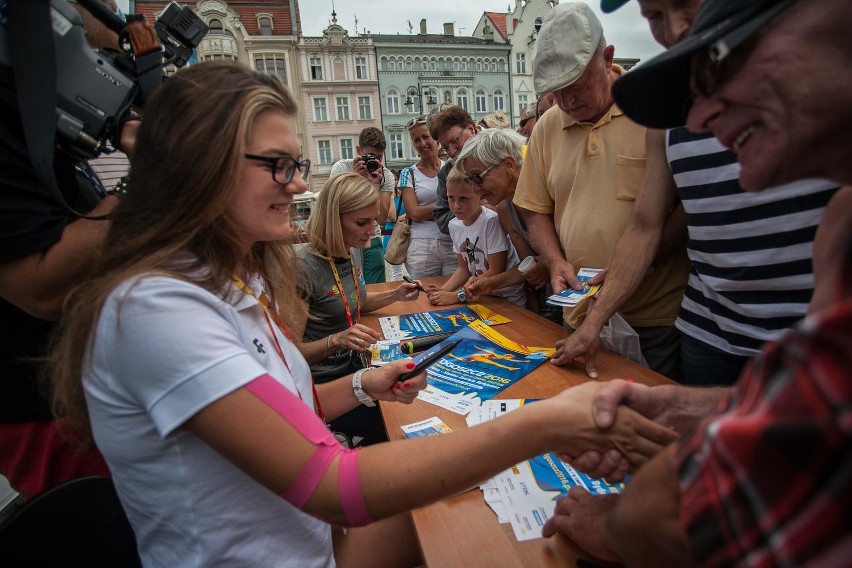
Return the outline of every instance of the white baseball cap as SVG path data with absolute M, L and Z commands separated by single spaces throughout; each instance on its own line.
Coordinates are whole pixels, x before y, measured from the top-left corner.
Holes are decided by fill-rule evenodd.
M 540 96 L 558 90 L 575 82 L 582 74 L 591 60 L 603 36 L 602 24 L 588 5 L 581 2 L 572 2 L 555 5 L 545 16 L 537 40 L 532 62 L 533 66 L 533 81 L 536 94 Z

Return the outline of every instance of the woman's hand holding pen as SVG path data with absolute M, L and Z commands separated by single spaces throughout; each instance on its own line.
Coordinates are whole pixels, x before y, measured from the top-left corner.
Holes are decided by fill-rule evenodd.
M 397 300 L 408 301 L 413 301 L 417 299 L 421 291 L 425 292 L 425 290 L 420 282 L 412 279 L 406 275 L 404 276 L 405 282 L 400 285 L 396 290 L 396 294 Z

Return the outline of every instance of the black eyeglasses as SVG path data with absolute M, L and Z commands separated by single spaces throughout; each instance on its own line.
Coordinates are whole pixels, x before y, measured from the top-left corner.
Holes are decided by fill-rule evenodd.
M 481 172 L 477 174 L 472 174 L 464 176 L 464 181 L 469 181 L 481 186 L 483 183 L 485 177 L 497 164 L 490 166 Z
M 763 29 L 764 25 L 798 0 L 784 0 L 751 20 L 750 25 L 736 30 L 710 44 L 705 51 L 698 52 L 694 55 L 691 63 L 692 87 L 695 94 L 704 97 L 708 97 L 733 76 L 743 65 L 758 41 L 758 32 Z
M 532 120 L 536 120 L 537 117 L 533 116 L 534 117 L 528 117 L 523 119 L 519 121 L 519 126 L 520 128 L 524 128 L 528 122 Z
M 410 129 L 416 125 L 421 124 L 427 124 L 427 115 L 420 115 L 408 121 L 405 125 L 406 129 Z
M 274 156 L 272 157 L 249 154 L 243 154 L 246 159 L 263 162 L 268 164 L 271 171 L 273 180 L 277 183 L 284 185 L 289 184 L 292 180 L 297 169 L 298 169 L 303 180 L 307 179 L 310 169 L 311 163 L 309 159 L 298 160 L 290 156 Z

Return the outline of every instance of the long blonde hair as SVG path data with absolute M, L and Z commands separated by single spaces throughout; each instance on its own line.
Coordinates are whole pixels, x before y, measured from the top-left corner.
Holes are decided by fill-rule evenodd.
M 379 193 L 375 186 L 356 173 L 348 172 L 330 178 L 320 192 L 307 224 L 306 231 L 307 237 L 317 255 L 327 258 L 343 258 L 350 254 L 344 240 L 341 223 L 341 215 L 373 205 L 379 200 Z
M 241 251 L 237 231 L 229 211 L 245 168 L 244 154 L 255 118 L 265 110 L 278 110 L 291 117 L 297 114 L 297 105 L 284 84 L 234 63 L 214 62 L 194 65 L 168 79 L 148 102 L 133 155 L 132 172 L 126 196 L 116 207 L 106 244 L 89 281 L 82 283 L 69 297 L 51 357 L 50 375 L 53 385 L 53 410 L 84 436 L 91 435 L 82 382 L 84 361 L 93 344 L 94 333 L 105 298 L 122 282 L 144 273 L 157 273 L 183 279 L 221 296 L 225 294 L 238 264 L 250 274 L 259 275 L 274 306 L 297 307 L 291 245 L 284 242 L 256 242 L 247 258 Z

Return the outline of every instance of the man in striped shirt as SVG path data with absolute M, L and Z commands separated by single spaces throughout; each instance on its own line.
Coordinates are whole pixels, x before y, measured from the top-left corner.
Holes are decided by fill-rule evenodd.
M 562 364 L 584 355 L 587 375 L 596 378 L 595 360 L 601 328 L 651 273 L 654 254 L 660 244 L 664 220 L 679 199 L 685 211 L 688 234 L 687 252 L 693 266 L 675 326 L 680 330 L 684 385 L 733 385 L 748 359 L 759 352 L 761 345 L 804 317 L 813 292 L 813 238 L 825 207 L 837 188 L 837 183 L 815 180 L 798 181 L 761 194 L 747 193 L 739 185 L 740 168 L 734 153 L 724 147 L 711 133 L 693 134 L 683 127 L 669 130 L 648 130 L 646 141 L 648 173 L 636 199 L 633 214 L 613 254 L 599 298 L 581 326 L 558 347 L 554 363 Z M 687 33 L 702 0 L 638 0 L 656 40 L 667 48 L 680 41 Z M 603 11 L 614 11 L 628 0 L 603 1 Z
M 622 495 L 598 497 L 573 489 L 544 528 L 544 534 L 564 533 L 597 557 L 631 566 L 847 566 L 852 558 L 852 529 L 849 519 L 852 497 L 852 224 L 852 187 L 846 185 L 830 200 L 816 236 L 815 292 L 808 317 L 762 349 L 732 389 L 694 388 L 670 385 L 650 388 L 619 380 L 608 384 L 594 401 L 597 424 L 605 428 L 619 401 L 678 430 L 684 440 L 665 449 L 637 472 Z M 852 5 L 846 0 L 705 0 L 695 19 L 694 32 L 679 47 L 647 63 L 642 72 L 616 86 L 615 98 L 636 121 L 651 126 L 679 124 L 686 109 L 691 131 L 711 131 L 737 154 L 743 187 L 757 191 L 778 191 L 770 186 L 818 174 L 852 185 L 852 163 L 848 158 L 852 140 L 852 76 L 834 72 L 846 63 L 850 46 L 848 22 L 852 20 Z M 669 94 L 649 96 L 649 84 L 663 82 Z M 721 403 L 702 420 L 715 401 Z

